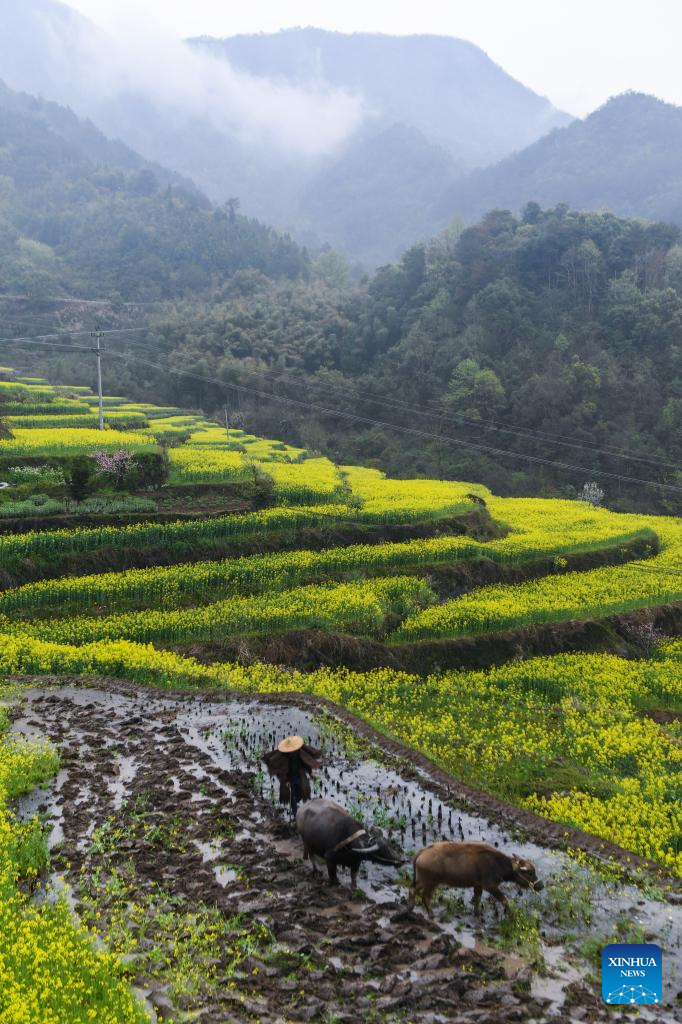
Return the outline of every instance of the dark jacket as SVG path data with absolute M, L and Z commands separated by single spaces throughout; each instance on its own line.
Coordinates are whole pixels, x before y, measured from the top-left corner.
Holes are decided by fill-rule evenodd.
M 263 755 L 263 759 L 270 774 L 278 779 L 280 787 L 279 798 L 280 803 L 286 804 L 290 802 L 291 794 L 290 783 L 295 776 L 299 779 L 301 790 L 301 801 L 309 800 L 311 794 L 309 776 L 312 772 L 320 767 L 321 750 L 304 745 L 300 749 L 291 754 L 285 754 L 276 749 Z

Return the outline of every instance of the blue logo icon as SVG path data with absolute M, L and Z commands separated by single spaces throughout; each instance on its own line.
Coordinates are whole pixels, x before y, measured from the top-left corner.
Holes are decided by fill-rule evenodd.
M 605 1003 L 613 1005 L 649 1005 L 661 1003 L 662 997 L 662 950 L 657 944 L 611 944 L 604 948 L 602 954 L 602 996 Z

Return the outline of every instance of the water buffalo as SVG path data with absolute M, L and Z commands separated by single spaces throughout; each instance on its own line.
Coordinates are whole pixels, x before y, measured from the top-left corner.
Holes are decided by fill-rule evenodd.
M 521 888 L 539 890 L 543 888 L 543 883 L 537 879 L 535 868 L 531 862 L 514 855 L 508 856 L 497 849 L 485 843 L 444 841 L 435 843 L 424 848 L 416 854 L 413 860 L 413 884 L 410 891 L 409 906 L 413 906 L 416 894 L 420 894 L 428 913 L 432 917 L 431 898 L 433 893 L 440 885 L 458 888 L 474 887 L 474 911 L 479 915 L 482 892 L 487 891 L 506 907 L 508 902 L 506 897 L 499 887 L 502 882 L 513 882 Z
M 385 840 L 379 829 L 366 829 L 341 806 L 329 799 L 317 798 L 299 806 L 296 816 L 296 825 L 304 845 L 304 859 L 311 859 L 313 871 L 317 875 L 316 855 L 326 861 L 330 884 L 338 884 L 337 867 L 343 866 L 351 869 L 351 886 L 355 887 L 358 870 L 363 860 L 394 866 L 400 865 L 402 861 L 399 855 Z

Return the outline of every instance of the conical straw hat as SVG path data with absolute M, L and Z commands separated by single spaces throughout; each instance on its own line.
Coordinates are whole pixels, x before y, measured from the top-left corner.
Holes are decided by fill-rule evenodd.
M 280 742 L 277 749 L 283 753 L 290 753 L 300 749 L 304 745 L 304 741 L 302 737 L 295 735 L 287 737 Z

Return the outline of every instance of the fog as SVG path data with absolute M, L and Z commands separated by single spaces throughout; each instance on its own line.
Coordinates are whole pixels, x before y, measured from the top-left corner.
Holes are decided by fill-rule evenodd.
M 198 121 L 250 147 L 275 148 L 288 158 L 313 159 L 334 151 L 360 124 L 367 113 L 362 97 L 315 80 L 302 87 L 254 76 L 234 69 L 226 62 L 185 44 L 142 16 L 117 18 L 105 31 L 61 5 L 35 0 L 20 5 L 14 0 L 0 0 L 0 14 L 3 30 L 0 40 L 0 75 L 9 85 L 64 103 L 105 127 L 118 100 L 144 99 L 181 128 Z
M 682 105 L 682 76 L 679 71 L 678 43 L 682 26 L 682 5 L 676 0 L 575 0 L 569 5 L 539 0 L 482 0 L 466 3 L 456 0 L 346 0 L 342 3 L 322 3 L 318 0 L 252 0 L 244 5 L 221 0 L 144 0 L 144 7 L 160 22 L 172 27 L 179 37 L 207 33 L 220 38 L 240 33 L 271 32 L 296 25 L 311 25 L 342 32 L 379 32 L 400 35 L 431 33 L 470 40 L 519 80 L 570 113 L 581 118 L 601 105 L 608 97 L 630 89 L 651 93 L 675 104 Z M 140 8 L 140 0 L 70 0 L 78 8 L 104 24 L 112 18 L 114 10 Z

